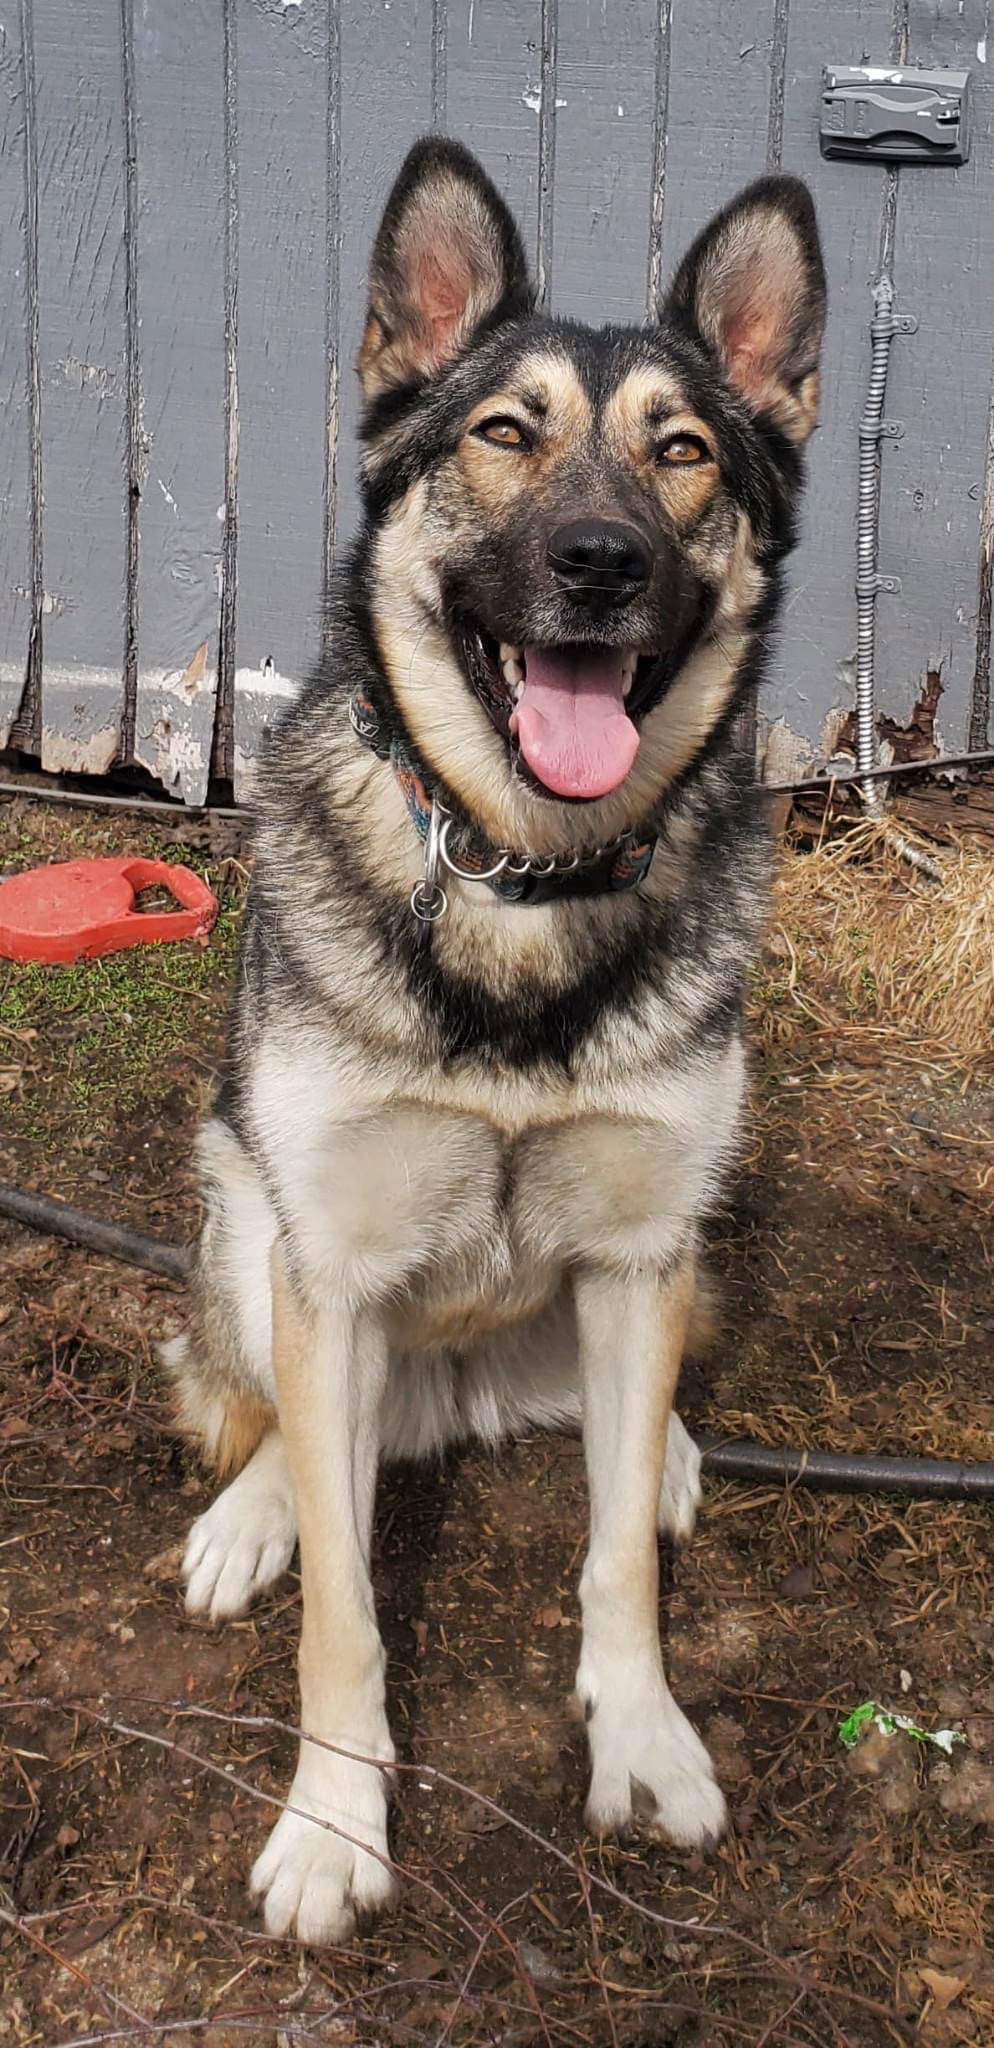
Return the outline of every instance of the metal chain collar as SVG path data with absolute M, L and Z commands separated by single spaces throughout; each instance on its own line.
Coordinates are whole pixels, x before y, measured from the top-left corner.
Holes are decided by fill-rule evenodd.
M 617 886 L 634 887 L 642 877 L 641 858 L 648 867 L 655 844 L 654 838 L 641 845 L 631 830 L 585 851 L 546 856 L 498 846 L 489 865 L 473 867 L 461 866 L 449 842 L 458 820 L 437 795 L 430 797 L 408 758 L 396 742 L 385 747 L 375 710 L 361 690 L 355 690 L 349 704 L 349 720 L 357 736 L 378 755 L 393 765 L 414 823 L 425 848 L 423 874 L 411 892 L 410 903 L 414 915 L 425 925 L 439 920 L 448 910 L 448 895 L 439 878 L 442 869 L 461 881 L 495 886 L 501 877 L 514 881 L 564 879 L 609 858 L 632 854 L 634 861 L 631 878 Z
M 411 893 L 411 908 L 421 921 L 431 923 L 444 915 L 448 907 L 448 896 L 438 879 L 440 866 L 460 881 L 475 883 L 491 883 L 502 875 L 520 878 L 549 879 L 556 875 L 570 875 L 582 867 L 594 865 L 624 844 L 627 834 L 588 850 L 561 855 L 516 854 L 507 847 L 496 848 L 496 858 L 491 866 L 474 870 L 460 866 L 448 844 L 456 819 L 436 795 L 432 800 L 429 826 L 425 841 L 424 874 Z

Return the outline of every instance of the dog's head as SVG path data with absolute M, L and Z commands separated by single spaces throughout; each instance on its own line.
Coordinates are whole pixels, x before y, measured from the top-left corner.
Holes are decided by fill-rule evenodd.
M 555 814 L 577 836 L 575 807 L 585 805 L 583 836 L 622 828 L 647 811 L 730 711 L 756 622 L 765 618 L 778 562 L 791 543 L 800 449 L 815 423 L 825 283 L 813 210 L 806 188 L 791 177 L 764 178 L 741 195 L 698 237 L 652 326 L 596 329 L 536 315 L 521 238 L 504 204 L 476 162 L 459 144 L 434 138 L 414 146 L 390 198 L 372 256 L 369 313 L 359 364 L 364 394 L 365 489 L 372 536 L 370 603 L 379 651 L 398 710 L 422 757 L 498 841 L 512 842 Z

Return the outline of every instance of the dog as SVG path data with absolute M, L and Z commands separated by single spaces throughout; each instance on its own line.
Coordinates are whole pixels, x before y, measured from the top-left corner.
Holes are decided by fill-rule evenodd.
M 817 394 L 826 291 L 812 200 L 794 178 L 766 176 L 736 198 L 691 247 L 653 324 L 595 329 L 537 312 L 518 228 L 477 161 L 456 142 L 431 137 L 413 147 L 393 188 L 371 257 L 369 308 L 361 352 L 364 521 L 333 600 L 331 652 L 276 731 L 259 779 L 254 864 L 224 1081 L 199 1145 L 206 1208 L 188 1331 L 165 1347 L 181 1425 L 228 1486 L 191 1530 L 184 1563 L 188 1609 L 215 1619 L 238 1615 L 286 1569 L 299 1537 L 303 1603 L 300 1755 L 289 1799 L 251 1873 L 270 1933 L 333 1944 L 391 1896 L 386 1813 L 393 1749 L 368 1563 L 379 1460 L 431 1457 L 472 1436 L 490 1443 L 533 1426 L 582 1424 L 590 1497 L 590 1543 L 581 1575 L 582 1647 L 575 1684 L 592 1757 L 587 1823 L 599 1833 L 642 1824 L 686 1849 L 720 1838 L 727 1812 L 706 1749 L 668 1691 L 659 1643 L 657 1530 L 688 1538 L 699 1499 L 699 1455 L 672 1407 L 679 1367 L 701 1309 L 700 1230 L 734 1152 L 744 1086 L 742 995 L 765 915 L 769 853 L 753 766 L 740 737 L 770 645 Z

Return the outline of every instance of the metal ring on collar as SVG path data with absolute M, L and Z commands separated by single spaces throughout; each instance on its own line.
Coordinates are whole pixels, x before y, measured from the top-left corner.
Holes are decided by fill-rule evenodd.
M 448 906 L 448 899 L 444 888 L 436 884 L 430 893 L 425 880 L 419 880 L 415 885 L 410 898 L 410 907 L 414 914 L 421 922 L 428 923 L 436 921 L 446 913 Z
M 437 879 L 444 834 L 451 822 L 451 816 L 437 797 L 432 800 L 431 811 L 425 845 L 423 876 L 415 886 L 410 897 L 411 909 L 420 921 L 430 923 L 444 915 L 448 907 L 447 894 Z
M 449 834 L 454 821 L 452 815 L 447 814 L 441 828 L 439 840 L 439 852 L 442 863 L 456 878 L 472 882 L 484 882 L 502 875 L 508 867 L 509 857 L 507 853 L 502 853 L 495 864 L 489 868 L 473 872 L 459 867 L 449 851 L 448 842 Z

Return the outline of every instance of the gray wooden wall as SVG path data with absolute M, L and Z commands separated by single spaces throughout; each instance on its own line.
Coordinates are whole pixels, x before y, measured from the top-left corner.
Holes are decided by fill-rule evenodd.
M 884 253 L 918 333 L 894 342 L 887 411 L 905 422 L 904 438 L 884 449 L 880 567 L 902 576 L 902 595 L 879 600 L 878 680 L 882 708 L 903 720 L 929 666 L 942 666 L 941 739 L 947 751 L 987 745 L 994 487 L 992 200 L 994 196 L 994 50 L 983 0 L 625 0 L 7 0 L 0 43 L 0 732 L 56 767 L 103 772 L 117 758 L 137 760 L 188 801 L 202 799 L 211 765 L 243 787 L 260 728 L 318 655 L 325 572 L 355 518 L 356 357 L 368 248 L 388 185 L 411 138 L 433 125 L 467 139 L 517 209 L 551 306 L 590 318 L 643 319 L 690 236 L 737 185 L 773 164 L 807 175 L 819 200 L 832 288 L 822 427 L 813 447 L 803 544 L 795 559 L 786 622 L 760 725 L 774 776 L 823 755 L 853 688 L 856 430 L 867 374 L 870 285 Z M 823 163 L 816 143 L 821 64 L 863 59 L 971 66 L 976 104 L 971 162 L 959 172 Z

